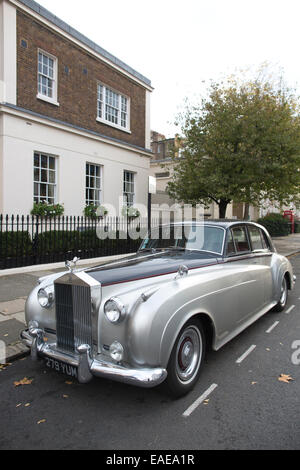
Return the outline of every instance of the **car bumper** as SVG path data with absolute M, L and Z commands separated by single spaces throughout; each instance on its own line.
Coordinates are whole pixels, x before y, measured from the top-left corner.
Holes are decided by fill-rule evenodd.
M 45 333 L 42 329 L 36 328 L 32 330 L 25 330 L 21 332 L 21 339 L 31 350 L 32 359 L 36 360 L 39 358 L 47 358 L 54 361 L 59 361 L 69 366 L 77 369 L 77 378 L 80 383 L 87 383 L 95 376 L 109 379 L 124 383 L 130 384 L 145 388 L 155 387 L 164 381 L 167 375 L 167 370 L 160 368 L 132 368 L 109 362 L 99 354 L 94 358 L 91 357 L 90 347 L 87 345 L 82 345 L 77 348 L 77 354 L 71 355 L 56 349 L 55 343 L 45 341 Z

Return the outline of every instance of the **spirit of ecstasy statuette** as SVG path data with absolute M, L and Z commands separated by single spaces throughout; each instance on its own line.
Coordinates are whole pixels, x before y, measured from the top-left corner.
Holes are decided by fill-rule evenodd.
M 75 258 L 71 261 L 66 261 L 65 264 L 66 268 L 68 268 L 70 273 L 73 273 L 76 268 L 76 266 L 77 262 L 81 259 L 80 258 L 74 257 Z M 72 265 L 73 262 L 73 267 Z

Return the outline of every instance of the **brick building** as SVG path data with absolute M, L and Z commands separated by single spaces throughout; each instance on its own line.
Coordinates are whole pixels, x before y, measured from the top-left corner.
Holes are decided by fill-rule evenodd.
M 152 89 L 150 80 L 107 52 L 51 13 L 32 0 L 0 0 L 0 213 L 29 214 L 35 202 L 64 203 L 65 214 L 81 215 L 85 206 L 90 203 L 119 206 L 119 197 L 124 198 L 128 205 L 147 204 L 148 182 L 151 152 L 150 147 L 150 96 Z

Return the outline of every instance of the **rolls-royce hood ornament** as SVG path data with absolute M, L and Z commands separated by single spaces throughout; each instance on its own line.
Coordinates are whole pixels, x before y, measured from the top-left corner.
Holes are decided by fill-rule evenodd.
M 74 257 L 75 258 L 71 261 L 68 261 L 68 259 L 65 263 L 66 268 L 68 268 L 70 273 L 73 273 L 76 268 L 76 266 L 77 262 L 81 259 L 80 258 Z M 73 263 L 73 267 L 72 265 Z

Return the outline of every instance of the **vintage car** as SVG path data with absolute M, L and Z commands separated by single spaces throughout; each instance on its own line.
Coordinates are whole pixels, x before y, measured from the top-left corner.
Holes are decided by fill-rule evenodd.
M 28 329 L 22 332 L 21 337 L 31 349 L 32 359 L 44 358 L 47 366 L 76 378 L 81 384 L 90 381 L 93 375 L 144 387 L 153 387 L 163 382 L 174 397 L 182 396 L 192 389 L 198 379 L 206 348 L 218 349 L 271 309 L 281 311 L 285 308 L 289 290 L 294 288 L 295 278 L 291 265 L 287 258 L 278 254 L 266 229 L 255 223 L 235 221 L 211 221 L 176 223 L 158 227 L 146 237 L 137 253 L 119 260 L 88 269 L 75 269 L 67 262 L 68 271 L 42 278 L 29 296 L 26 303 L 26 318 Z

